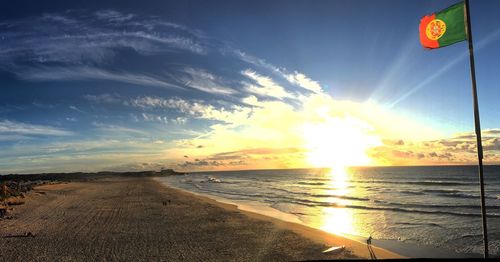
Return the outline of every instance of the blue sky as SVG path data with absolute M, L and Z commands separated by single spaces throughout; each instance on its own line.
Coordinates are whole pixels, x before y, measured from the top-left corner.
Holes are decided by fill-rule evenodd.
M 321 95 L 338 102 L 341 117 L 358 116 L 366 104 L 395 115 L 393 119 L 403 119 L 421 127 L 428 136 L 412 136 L 403 122 L 386 120 L 384 130 L 376 130 L 380 141 L 394 140 L 437 141 L 452 139 L 473 129 L 470 78 L 466 42 L 428 52 L 419 45 L 418 26 L 420 17 L 451 5 L 457 1 L 420 1 L 143 1 L 139 2 L 105 1 L 70 2 L 66 1 L 19 1 L 7 4 L 0 11 L 0 142 L 1 154 L 0 173 L 18 172 L 178 168 L 199 169 L 260 167 L 255 162 L 273 158 L 271 151 L 289 154 L 262 167 L 297 167 L 293 163 L 303 153 L 300 145 L 278 146 L 279 134 L 283 134 L 283 144 L 293 140 L 294 136 L 287 137 L 287 129 L 270 129 L 268 124 L 259 127 L 258 109 L 266 108 L 271 112 L 283 112 L 273 108 L 288 110 L 294 120 L 312 96 Z M 500 6 L 496 1 L 471 1 L 471 9 L 482 126 L 491 133 L 492 154 L 496 154 L 496 129 L 500 127 L 497 105 L 500 61 L 500 18 L 497 14 Z M 411 154 L 417 160 L 429 156 L 427 163 L 441 163 L 424 145 L 411 148 L 381 150 L 376 155 L 396 151 Z M 456 157 L 448 160 L 454 163 L 467 163 L 468 158 Z M 231 137 L 226 146 L 219 145 L 217 139 Z M 372 116 L 367 121 L 373 126 L 379 116 Z

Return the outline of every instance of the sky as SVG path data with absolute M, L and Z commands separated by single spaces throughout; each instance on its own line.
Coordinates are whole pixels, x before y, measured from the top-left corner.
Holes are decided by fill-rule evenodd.
M 468 51 L 466 42 L 431 51 L 421 47 L 417 36 L 420 17 L 453 5 L 456 1 L 332 1 L 9 1 L 0 11 L 0 174 L 46 172 L 152 170 L 171 168 L 184 171 L 319 167 L 362 165 L 439 165 L 475 163 L 475 143 Z M 497 116 L 500 78 L 500 2 L 470 0 L 480 110 L 486 164 L 500 164 L 500 120 Z

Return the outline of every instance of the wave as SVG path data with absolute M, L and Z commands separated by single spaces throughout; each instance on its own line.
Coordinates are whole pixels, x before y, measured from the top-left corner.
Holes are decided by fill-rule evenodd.
M 328 202 L 316 201 L 305 198 L 303 199 L 269 193 L 264 194 L 256 193 L 246 193 L 227 191 L 212 189 L 205 188 L 197 184 L 194 185 L 201 191 L 207 193 L 214 193 L 222 195 L 231 196 L 235 196 L 244 197 L 251 200 L 259 200 L 255 198 L 259 198 L 262 199 L 266 202 L 272 203 L 281 202 L 289 202 L 293 201 L 294 204 L 304 205 L 312 207 L 316 207 L 319 205 L 323 205 L 326 203 L 331 206 L 334 203 Z M 322 195 L 322 197 L 327 197 L 349 200 L 358 200 L 365 201 L 369 199 L 366 199 L 346 196 L 332 195 Z M 310 194 L 306 194 L 308 197 L 313 196 Z
M 435 185 L 448 186 L 466 186 L 475 184 L 475 181 L 457 181 L 435 180 L 426 180 L 422 181 L 408 180 L 385 180 L 375 179 L 369 180 L 366 179 L 362 180 L 352 180 L 348 181 L 351 183 L 372 184 L 376 183 L 377 184 L 398 184 L 405 185 L 403 184 L 412 185 L 427 185 L 431 186 Z
M 456 198 L 471 199 L 478 199 L 481 197 L 477 194 L 459 193 L 455 193 L 449 192 L 451 193 L 443 193 L 437 194 L 437 196 L 446 197 Z M 485 199 L 490 199 L 495 200 L 499 199 L 498 196 L 485 196 Z
M 482 234 L 465 234 L 460 237 L 464 239 L 467 238 L 477 238 L 482 237 Z
M 281 191 L 290 194 L 295 195 L 299 195 L 307 197 L 324 198 L 336 198 L 348 200 L 363 201 L 367 201 L 371 200 L 369 198 L 357 197 L 348 196 L 344 195 L 326 194 L 319 194 L 303 192 L 296 192 L 288 190 L 281 188 L 274 188 L 274 187 L 270 189 Z
M 432 222 L 426 223 L 420 223 L 404 222 L 395 222 L 396 225 L 401 225 L 418 226 L 427 226 L 440 227 L 442 228 L 443 226 L 436 223 L 430 223 Z
M 328 182 L 332 181 L 332 179 L 327 177 L 323 178 L 310 178 L 307 180 L 314 181 L 319 181 Z
M 381 207 L 357 206 L 359 205 L 347 205 L 344 207 L 349 208 L 357 209 L 372 210 L 381 210 L 398 212 L 411 213 L 429 214 L 440 215 L 449 215 L 467 217 L 481 217 L 481 213 L 475 213 L 455 212 L 451 211 L 433 210 L 434 211 L 429 210 L 411 209 L 403 208 Z M 488 214 L 488 217 L 500 217 L 500 214 Z
M 431 214 L 429 215 L 448 215 L 464 217 L 481 217 L 481 213 L 470 213 L 453 211 L 435 210 L 426 210 L 411 208 L 389 207 L 372 206 L 354 205 L 343 205 L 336 203 L 318 202 L 316 201 L 306 200 L 288 199 L 286 200 L 282 200 L 282 202 L 286 202 L 292 204 L 296 204 L 311 207 L 334 207 L 345 208 L 366 210 L 387 211 L 406 213 Z M 500 214 L 492 213 L 494 214 L 489 213 L 487 217 L 500 217 Z
M 226 191 L 212 189 L 208 189 L 201 186 L 197 184 L 194 184 L 199 190 L 205 192 L 209 192 L 227 195 L 239 196 L 250 197 L 250 198 L 255 197 L 265 197 L 267 196 L 261 194 L 255 193 L 257 194 L 247 193 L 241 193 Z
M 423 190 L 414 191 L 412 190 L 398 190 L 397 192 L 402 194 L 415 195 L 425 195 L 428 193 L 441 197 L 457 198 L 468 199 L 477 199 L 481 196 L 475 193 L 465 193 L 471 191 L 466 191 L 466 192 L 458 190 L 446 189 L 425 189 Z M 498 200 L 500 199 L 500 195 L 488 195 L 484 197 L 487 199 Z
M 323 182 L 313 182 L 299 181 L 301 182 L 297 182 L 297 184 L 302 185 L 325 185 L 325 183 Z
M 449 189 L 425 189 L 420 191 L 423 191 L 421 192 L 432 193 L 459 193 L 464 191 Z
M 356 209 L 371 210 L 383 210 L 388 211 L 412 213 L 444 215 L 450 215 L 468 217 L 481 217 L 481 213 L 471 213 L 454 211 L 444 210 L 425 210 L 428 209 L 455 209 L 459 208 L 470 209 L 475 209 L 479 210 L 479 205 L 457 205 L 453 206 L 449 205 L 429 204 L 410 204 L 387 202 L 376 200 L 374 202 L 385 204 L 389 206 L 378 206 L 356 205 L 343 205 L 338 203 L 317 201 L 307 199 L 285 198 L 281 198 L 282 203 L 283 202 L 311 207 L 340 207 Z M 500 206 L 487 206 L 487 209 L 492 210 L 500 210 Z M 500 214 L 488 214 L 489 217 L 500 217 Z
M 401 190 L 397 192 L 405 194 L 418 195 L 424 195 L 425 193 L 421 191 L 411 191 L 405 190 Z
M 450 209 L 474 209 L 478 210 L 480 209 L 480 205 L 454 205 L 434 204 L 430 204 L 408 203 L 402 203 L 390 202 L 382 200 L 375 200 L 372 202 L 378 203 L 383 205 L 392 206 L 408 207 L 417 208 L 437 208 L 441 209 L 445 208 Z M 487 206 L 486 209 L 489 210 L 500 210 L 500 206 Z

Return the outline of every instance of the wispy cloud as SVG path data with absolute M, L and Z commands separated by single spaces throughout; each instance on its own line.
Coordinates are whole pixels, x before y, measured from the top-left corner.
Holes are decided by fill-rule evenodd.
M 260 75 L 254 71 L 246 69 L 248 70 L 242 71 L 242 74 L 255 82 L 255 83 L 246 85 L 246 89 L 250 92 L 259 95 L 272 97 L 280 99 L 287 98 L 294 98 L 294 96 L 288 92 L 281 86 L 275 83 L 271 78 Z
M 179 98 L 166 98 L 145 96 L 147 97 L 139 97 L 131 100 L 130 105 L 140 108 L 147 109 L 157 108 L 162 109 L 175 109 L 191 117 L 202 119 L 220 121 L 226 123 L 232 123 L 232 124 L 245 122 L 252 110 L 246 107 L 234 105 L 229 109 L 225 109 L 224 107 L 216 107 L 210 104 L 205 104 L 200 101 L 190 101 Z
M 110 94 L 104 93 L 106 94 L 94 95 L 85 95 L 84 98 L 89 101 L 97 103 L 121 103 L 123 100 L 119 95 L 115 94 Z
M 269 63 L 264 59 L 254 56 L 248 53 L 238 49 L 226 46 L 220 49 L 220 51 L 224 54 L 229 54 L 245 62 L 254 66 L 266 69 L 271 72 L 278 73 L 282 74 L 281 73 L 281 69 Z
M 71 105 L 68 107 L 72 110 L 76 111 L 80 113 L 86 113 L 84 111 L 73 105 Z
M 198 32 L 194 29 L 162 20 L 156 17 L 147 17 L 130 14 L 123 14 L 114 10 L 102 10 L 90 16 L 82 11 L 69 11 L 65 13 L 59 13 L 45 14 L 41 16 L 3 22 L 0 26 L 3 38 L 2 43 L 4 47 L 0 51 L 0 68 L 14 73 L 21 76 L 27 71 L 33 73 L 32 71 L 39 72 L 41 68 L 45 71 L 53 68 L 56 73 L 61 71 L 61 67 L 81 73 L 83 66 L 95 71 L 104 70 L 103 67 L 111 62 L 121 50 L 130 49 L 141 55 L 146 55 L 176 51 L 185 51 L 200 55 L 207 54 L 207 48 L 197 36 L 192 34 L 187 35 L 183 32 Z M 46 79 L 47 77 L 31 77 L 32 80 Z M 131 72 L 132 76 L 137 75 Z M 106 78 L 112 80 L 115 78 Z
M 143 120 L 148 121 L 161 122 L 159 123 L 168 124 L 169 122 L 169 121 L 168 117 L 164 116 L 154 115 L 155 114 L 142 113 L 141 115 Z
M 108 133 L 113 136 L 117 136 L 119 134 L 128 134 L 144 136 L 148 136 L 148 132 L 146 132 L 142 130 L 131 128 L 123 126 L 108 124 L 97 122 L 93 122 L 92 124 L 94 125 L 97 130 L 102 131 L 106 133 Z
M 228 53 L 247 63 L 256 67 L 264 69 L 273 74 L 280 77 L 285 79 L 291 83 L 298 86 L 315 93 L 322 93 L 323 91 L 320 84 L 316 81 L 307 76 L 306 74 L 295 71 L 294 72 L 290 72 L 284 68 L 281 68 L 272 64 L 261 58 L 256 57 L 241 50 L 229 47 L 221 48 L 221 53 Z
M 170 117 L 159 115 L 147 113 L 141 113 L 142 120 L 149 122 L 156 122 L 164 124 L 168 124 L 183 125 L 187 123 L 188 119 L 187 117 Z
M 306 89 L 315 93 L 321 93 L 323 92 L 321 87 L 318 82 L 311 79 L 305 75 L 301 73 L 297 72 L 292 73 L 294 74 L 286 74 L 285 77 L 290 83 L 300 86 Z
M 204 92 L 215 94 L 228 95 L 236 93 L 234 89 L 224 86 L 223 80 L 216 76 L 210 73 L 205 70 L 188 67 L 184 68 L 182 76 L 178 77 L 178 80 L 185 85 Z
M 41 20 L 45 20 L 60 23 L 70 25 L 78 23 L 78 21 L 60 14 L 43 14 L 41 18 Z
M 108 21 L 117 22 L 123 22 L 131 19 L 135 16 L 132 14 L 123 14 L 117 11 L 113 10 L 102 10 L 95 12 L 95 14 L 98 18 Z
M 183 88 L 171 83 L 159 77 L 127 73 L 115 72 L 89 67 L 38 67 L 36 68 L 29 69 L 23 72 L 19 72 L 19 77 L 26 80 L 35 81 L 73 80 L 85 80 L 89 79 L 114 81 L 124 83 L 142 86 L 147 86 L 169 88 Z
M 31 136 L 29 135 L 42 136 L 69 136 L 74 134 L 74 133 L 66 130 L 50 126 L 42 125 L 38 125 L 7 120 L 0 120 L 0 134 L 13 134 L 26 135 Z
M 396 163 L 402 159 L 411 159 L 417 161 L 466 161 L 474 152 L 474 136 L 469 133 L 447 139 L 439 139 L 436 130 L 402 118 L 375 105 L 335 100 L 324 91 L 325 87 L 301 69 L 296 71 L 276 66 L 266 60 L 226 45 L 194 28 L 164 20 L 160 17 L 145 17 L 138 14 L 122 13 L 115 10 L 102 10 L 91 14 L 72 11 L 15 21 L 10 21 L 0 24 L 5 48 L 0 49 L 0 70 L 11 72 L 23 80 L 49 82 L 67 80 L 87 81 L 90 87 L 96 80 L 115 82 L 113 86 L 103 88 L 102 93 L 78 93 L 86 102 L 57 100 L 51 111 L 61 108 L 96 114 L 79 118 L 66 114 L 55 117 L 60 124 L 67 124 L 69 128 L 90 127 L 81 132 L 90 140 L 53 143 L 53 140 L 71 140 L 67 138 L 44 138 L 43 144 L 13 147 L 11 152 L 2 154 L 9 159 L 0 161 L 0 167 L 10 166 L 14 163 L 30 162 L 33 168 L 53 166 L 51 171 L 72 166 L 73 170 L 80 168 L 156 168 L 169 161 L 173 167 L 194 168 L 255 168 L 300 167 L 307 166 L 304 156 L 304 123 L 318 123 L 333 118 L 344 118 L 348 115 L 368 123 L 384 138 L 395 138 L 370 151 L 372 155 Z M 24 139 L 35 139 L 39 136 L 67 136 L 75 134 L 63 128 L 3 120 L 0 124 L 0 141 L 13 141 Z M 499 130 L 488 130 L 483 133 L 487 159 L 491 160 L 489 153 L 500 150 Z M 168 90 L 140 89 L 136 87 L 160 87 Z M 16 110 L 0 105 L 0 112 Z

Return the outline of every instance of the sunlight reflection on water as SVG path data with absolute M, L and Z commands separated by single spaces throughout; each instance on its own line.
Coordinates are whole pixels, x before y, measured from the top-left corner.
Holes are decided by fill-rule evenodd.
M 333 195 L 326 200 L 333 205 L 329 207 L 322 207 L 321 214 L 318 218 L 318 222 L 319 228 L 325 231 L 341 235 L 345 234 L 352 235 L 357 235 L 357 231 L 354 226 L 355 224 L 353 210 L 342 206 L 350 205 L 351 201 L 346 199 L 339 198 L 333 196 L 338 196 L 340 197 L 348 195 L 352 189 L 349 186 L 349 171 L 345 168 L 333 168 L 325 175 L 330 178 L 328 182 L 328 187 L 333 189 L 325 189 L 319 190 L 318 194 Z

